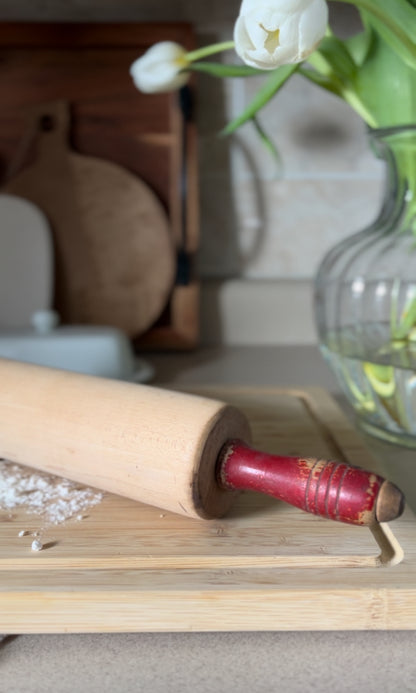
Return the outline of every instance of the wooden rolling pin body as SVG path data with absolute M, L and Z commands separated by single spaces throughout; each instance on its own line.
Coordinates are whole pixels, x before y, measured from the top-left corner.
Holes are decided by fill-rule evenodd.
M 145 386 L 103 379 L 0 359 L 0 457 L 31 466 L 121 495 L 192 517 L 212 518 L 224 515 L 234 500 L 234 492 L 243 489 L 257 490 L 276 497 L 307 511 L 329 518 L 353 524 L 370 524 L 374 521 L 389 521 L 398 516 L 403 508 L 403 495 L 394 485 L 375 474 L 333 461 L 272 455 L 251 449 L 247 444 L 250 440 L 249 423 L 239 410 L 216 400 Z
M 234 499 L 234 494 L 220 488 L 216 481 L 215 466 L 218 455 L 226 440 L 231 436 L 250 441 L 249 426 L 243 414 L 234 408 L 214 400 L 160 389 L 153 387 L 88 376 L 0 359 L 0 457 L 30 466 L 117 494 L 193 517 L 218 517 L 226 513 Z

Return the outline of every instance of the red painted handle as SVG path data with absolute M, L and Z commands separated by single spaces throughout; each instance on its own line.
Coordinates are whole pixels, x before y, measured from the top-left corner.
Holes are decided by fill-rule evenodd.
M 357 525 L 371 525 L 374 521 L 384 522 L 393 520 L 402 513 L 404 505 L 404 496 L 397 487 L 376 474 L 342 463 L 317 459 L 270 455 L 253 449 L 239 441 L 229 441 L 224 447 L 219 457 L 218 476 L 220 485 L 226 489 L 249 490 L 259 491 L 277 498 L 303 510 L 326 518 Z

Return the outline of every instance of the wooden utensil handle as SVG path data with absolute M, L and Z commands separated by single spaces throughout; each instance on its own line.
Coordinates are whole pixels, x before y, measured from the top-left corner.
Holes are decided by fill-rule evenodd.
M 404 505 L 404 497 L 397 487 L 376 474 L 339 462 L 310 458 L 302 458 L 272 455 L 252 449 L 240 441 L 228 441 L 219 456 L 218 481 L 223 488 L 233 490 L 254 490 L 270 495 L 308 512 L 330 519 L 356 525 L 371 525 L 374 521 L 385 522 L 393 520 L 402 513 Z

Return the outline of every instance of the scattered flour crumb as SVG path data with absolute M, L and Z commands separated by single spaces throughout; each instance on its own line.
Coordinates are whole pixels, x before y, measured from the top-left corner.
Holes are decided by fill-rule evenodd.
M 27 512 L 39 515 L 46 524 L 59 524 L 75 516 L 83 517 L 82 513 L 102 500 L 103 494 L 95 489 L 89 488 L 60 477 L 36 471 L 30 468 L 5 460 L 0 460 L 0 509 L 6 510 L 21 507 Z M 19 536 L 25 535 L 19 532 Z
M 37 539 L 35 539 L 32 543 L 31 547 L 32 551 L 40 551 L 43 549 L 43 545 L 42 542 Z
M 27 536 L 29 533 L 29 531 L 27 530 L 21 530 L 20 532 L 19 530 L 18 536 L 21 537 Z

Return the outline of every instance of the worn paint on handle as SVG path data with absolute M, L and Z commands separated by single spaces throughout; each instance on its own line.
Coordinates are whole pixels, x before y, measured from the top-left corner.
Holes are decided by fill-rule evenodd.
M 330 519 L 356 525 L 371 525 L 375 520 L 384 521 L 385 517 L 377 517 L 377 504 L 382 486 L 385 494 L 393 494 L 394 509 L 390 513 L 390 520 L 402 513 L 403 505 L 403 497 L 397 488 L 376 474 L 340 462 L 309 458 L 272 455 L 252 449 L 240 441 L 230 441 L 224 448 L 220 457 L 218 475 L 220 486 L 228 489 L 251 490 L 268 494 L 308 512 Z

